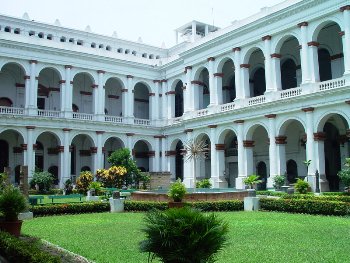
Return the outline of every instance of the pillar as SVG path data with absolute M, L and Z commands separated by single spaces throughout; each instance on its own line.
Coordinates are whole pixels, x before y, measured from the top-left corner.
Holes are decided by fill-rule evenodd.
M 128 98 L 126 107 L 128 107 L 128 114 L 127 118 L 129 118 L 128 123 L 132 124 L 133 123 L 134 113 L 134 97 L 133 76 L 129 75 L 127 75 L 127 87 L 128 93 L 127 91 Z
M 237 143 L 238 157 L 237 155 L 238 161 L 238 176 L 236 179 L 236 189 L 245 189 L 245 186 L 243 181 L 247 175 L 245 171 L 244 149 L 243 143 L 244 133 L 243 129 L 244 127 L 244 121 L 242 120 L 238 120 L 234 122 L 237 124 Z
M 342 34 L 341 32 L 343 45 L 344 63 L 344 75 L 346 75 L 350 74 L 350 5 L 346 5 L 348 6 L 341 7 L 339 11 L 343 12 L 343 18 L 344 24 L 343 22 L 344 30 Z
M 186 159 L 186 154 L 184 157 L 184 171 L 186 171 L 184 174 L 184 179 L 183 181 L 187 188 L 193 188 L 194 186 L 194 164 L 193 160 L 189 161 L 185 161 Z M 192 134 L 193 130 L 191 129 L 187 129 L 185 130 L 187 142 L 189 142 L 192 138 L 193 135 Z
M 217 154 L 215 140 L 216 142 L 216 129 L 217 125 L 209 125 L 208 127 L 210 130 L 210 143 L 211 163 L 211 180 L 213 188 L 217 188 L 219 187 L 219 183 L 220 177 L 222 171 L 218 170 L 219 167 L 217 162 L 219 161 Z
M 71 76 L 71 72 L 72 66 L 68 65 L 66 65 L 65 68 L 65 87 L 64 85 L 65 92 L 65 96 L 63 100 L 65 100 L 64 107 L 64 113 L 65 118 L 70 118 L 72 117 L 72 113 L 73 95 L 73 82 Z
M 216 100 L 214 100 L 216 104 L 213 105 L 217 106 L 215 105 L 221 105 L 223 102 L 222 85 L 222 79 L 224 75 L 223 73 L 214 73 L 214 87 L 216 92 L 214 93 L 217 93 L 213 95 L 215 99 Z
M 166 106 L 168 117 L 168 119 L 171 119 L 175 117 L 175 96 L 176 92 L 174 91 L 168 91 L 166 94 L 167 104 L 167 108 Z
M 60 110 L 63 114 L 65 110 L 65 106 L 67 102 L 66 99 L 66 90 L 65 86 L 66 84 L 66 80 L 61 80 L 59 81 L 60 95 Z
M 162 107 L 161 114 L 160 118 L 164 120 L 166 120 L 168 118 L 168 114 L 169 108 L 167 107 L 168 99 L 165 95 L 168 90 L 167 80 L 165 79 L 164 78 L 161 82 L 162 89 L 161 100 L 162 104 L 161 102 Z
M 219 86 L 215 85 L 217 84 L 215 80 L 214 82 L 214 63 L 215 59 L 214 57 L 210 57 L 207 59 L 208 63 L 209 82 L 210 101 L 209 106 L 214 106 L 218 105 L 217 93 Z
M 155 142 L 155 154 L 153 170 L 155 172 L 159 172 L 160 170 L 160 143 L 162 136 L 154 136 Z
M 122 116 L 124 117 L 128 117 L 129 115 L 129 111 L 130 107 L 128 106 L 130 106 L 128 102 L 129 97 L 128 93 L 128 89 L 125 88 L 121 90 L 122 94 Z
M 187 66 L 185 69 L 186 78 L 186 82 L 185 84 L 186 86 L 184 90 L 184 112 L 188 112 L 193 111 L 192 94 L 191 82 L 192 68 L 191 66 Z
M 270 175 L 267 180 L 267 188 L 273 188 L 274 181 L 273 180 L 276 175 L 279 175 L 277 167 L 278 158 L 278 157 L 275 138 L 276 136 L 276 129 L 275 131 L 276 123 L 276 114 L 270 114 L 265 116 L 269 121 L 268 125 L 269 143 L 269 154 L 270 172 L 269 170 Z
M 273 85 L 272 80 L 274 77 L 272 76 L 276 73 L 272 71 L 271 62 L 271 55 L 270 57 L 271 51 L 271 36 L 269 35 L 262 37 L 262 41 L 264 42 L 264 46 L 265 64 L 265 70 L 266 88 L 266 93 L 274 91 L 273 89 Z
M 159 94 L 160 84 L 160 80 L 154 80 L 154 93 L 150 93 L 151 104 L 152 110 L 151 118 L 149 119 L 155 120 L 159 119 Z
M 281 77 L 281 62 L 280 64 L 281 55 L 276 53 L 270 55 L 271 59 L 271 68 L 272 72 L 274 72 L 271 76 L 272 78 L 271 83 L 273 92 L 274 91 L 278 91 L 282 90 Z
M 325 157 L 324 146 L 324 142 L 326 138 L 326 133 L 322 132 L 318 132 L 313 134 L 314 143 L 315 147 L 314 158 L 314 169 L 318 171 L 319 173 L 319 188 L 321 192 L 329 191 L 329 186 L 328 182 L 326 178 L 325 169 Z M 309 180 L 309 182 L 313 191 L 315 191 L 316 187 L 315 182 L 316 184 L 316 180 Z
M 99 101 L 100 93 L 99 95 L 98 85 L 96 84 L 92 84 L 91 87 L 93 91 L 92 93 L 93 99 L 93 107 L 92 111 L 95 116 L 98 116 L 99 108 Z
M 132 140 L 132 136 L 136 135 L 133 133 L 126 133 L 127 138 L 126 147 L 127 148 L 129 149 L 132 154 L 133 149 Z M 133 154 L 132 156 L 134 157 Z
M 241 63 L 241 48 L 239 47 L 235 47 L 234 49 L 233 47 L 234 57 L 235 74 L 235 78 L 236 96 L 236 100 L 240 100 L 240 99 L 244 98 L 243 95 L 244 91 L 243 90 L 244 85 L 243 84 L 241 81 L 241 67 L 239 66 Z
M 308 42 L 309 56 L 310 74 L 310 81 L 313 82 L 319 82 L 320 80 L 319 72 L 318 55 L 318 49 L 319 43 L 314 41 L 310 42 Z
M 249 72 L 250 64 L 242 64 L 240 65 L 241 77 L 241 84 L 242 98 L 248 98 L 251 96 L 250 91 L 249 74 Z
M 24 77 L 25 83 L 25 104 L 24 106 L 27 112 L 29 111 L 30 103 L 30 98 L 31 100 L 30 95 L 31 97 L 30 93 L 31 89 L 30 91 L 30 77 L 29 75 L 25 75 Z
M 64 146 L 60 147 L 61 157 L 60 179 L 60 187 L 64 187 L 63 186 L 66 180 L 71 179 L 71 157 L 69 136 L 71 129 L 65 128 L 63 130 L 63 145 Z
M 250 175 L 254 174 L 254 158 L 253 154 L 254 142 L 253 140 L 244 140 L 243 143 L 244 161 L 246 176 L 250 176 Z
M 286 152 L 285 150 L 287 142 L 287 137 L 285 136 L 280 135 L 275 137 L 276 150 L 277 156 L 276 160 L 277 162 L 277 172 L 280 176 L 281 175 L 285 174 L 286 170 Z M 271 164 L 271 159 L 270 162 Z
M 301 64 L 302 76 L 302 83 L 300 84 L 306 84 L 311 82 L 310 71 L 309 59 L 308 50 L 308 22 L 302 22 L 297 25 L 300 29 L 301 36 L 300 51 Z
M 35 172 L 35 156 L 34 143 L 33 132 L 35 128 L 34 126 L 26 126 L 27 132 L 27 153 L 26 151 L 27 157 L 25 158 L 27 162 L 27 163 L 24 164 L 28 166 L 28 176 L 29 182 L 33 176 L 34 170 Z
M 104 168 L 104 158 L 102 148 L 103 148 L 102 141 L 102 136 L 104 133 L 104 131 L 96 131 L 97 137 L 97 145 L 96 160 L 96 164 L 94 172 L 98 169 L 100 169 Z
M 30 80 L 29 87 L 29 97 L 28 114 L 36 116 L 37 114 L 37 104 L 38 84 L 38 78 L 36 75 L 36 64 L 39 63 L 35 60 L 31 60 L 29 61 L 30 65 L 30 77 L 29 82 Z M 31 172 L 32 171 L 29 171 L 29 175 Z
M 94 117 L 98 119 L 96 120 L 104 121 L 105 114 L 104 109 L 105 111 L 105 96 L 104 77 L 105 71 L 101 70 L 97 70 L 98 76 L 97 92 L 98 94 L 97 103 L 97 116 Z
M 203 98 L 203 86 L 200 85 L 198 81 L 191 81 L 191 91 L 192 95 L 191 104 L 191 111 L 200 109 L 203 103 L 203 99 L 201 102 L 200 99 Z
M 165 153 L 166 153 L 167 141 L 167 137 L 165 136 L 163 136 L 161 142 L 161 171 L 164 172 L 168 172 L 166 171 L 171 172 L 169 171 L 171 170 L 167 169 L 168 157 Z

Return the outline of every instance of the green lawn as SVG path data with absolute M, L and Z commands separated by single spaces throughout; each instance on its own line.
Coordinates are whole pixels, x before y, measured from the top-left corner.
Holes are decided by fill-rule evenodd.
M 350 246 L 350 218 L 261 212 L 223 212 L 218 215 L 229 222 L 230 232 L 229 245 L 220 253 L 218 262 L 224 263 L 233 262 L 350 262 L 349 256 Z M 143 213 L 124 213 L 118 214 L 100 213 L 98 214 L 87 214 L 36 218 L 29 221 L 24 221 L 22 233 L 40 237 L 96 262 L 129 262 L 133 263 L 140 262 L 147 262 L 147 254 L 141 254 L 138 250 L 138 242 L 144 238 L 141 232 Z

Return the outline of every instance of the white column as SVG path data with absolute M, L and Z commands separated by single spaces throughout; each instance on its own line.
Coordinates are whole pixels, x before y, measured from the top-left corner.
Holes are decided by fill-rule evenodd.
M 243 84 L 241 81 L 241 71 L 242 71 L 240 66 L 241 62 L 241 48 L 237 47 L 233 49 L 234 53 L 234 57 L 235 75 L 235 79 L 236 95 L 236 99 L 239 100 L 243 98 L 244 91 L 243 90 L 244 85 Z
M 160 170 L 160 144 L 161 136 L 154 136 L 155 142 L 155 153 L 154 162 L 153 171 L 155 172 L 159 172 Z
M 245 166 L 246 176 L 250 176 L 250 175 L 254 174 L 254 154 L 253 156 L 254 141 L 250 140 L 245 140 L 244 142 L 243 140 L 244 153 L 245 163 L 244 161 Z
M 307 22 L 303 22 L 298 24 L 300 28 L 301 34 L 301 43 L 300 56 L 301 60 L 302 80 L 302 84 L 311 83 L 310 70 L 308 50 L 308 24 Z
M 199 109 L 201 105 L 200 101 L 200 97 L 202 98 L 204 97 L 199 95 L 201 94 L 202 96 L 203 92 L 203 86 L 197 84 L 197 81 L 191 81 L 191 91 L 192 95 L 191 102 L 191 111 Z
M 63 152 L 61 152 L 61 163 L 60 174 L 61 172 L 60 179 L 60 187 L 63 187 L 65 181 L 71 178 L 71 160 L 70 155 L 71 155 L 70 151 L 70 147 L 69 136 L 70 129 L 65 128 L 64 130 L 63 128 Z
M 168 118 L 168 114 L 169 108 L 167 106 L 168 101 L 168 97 L 165 95 L 168 90 L 167 80 L 163 79 L 161 82 L 162 86 L 162 96 L 161 98 L 162 104 L 161 119 L 166 120 Z
M 243 120 L 239 120 L 234 122 L 237 124 L 237 143 L 238 157 L 237 155 L 238 161 L 238 176 L 236 179 L 236 189 L 245 189 L 245 186 L 243 182 L 244 179 L 247 175 L 245 171 L 244 146 L 243 147 L 244 132 L 243 130 L 244 126 L 244 122 Z
M 98 75 L 98 84 L 97 91 L 98 95 L 97 106 L 97 119 L 101 121 L 104 121 L 104 117 L 105 113 L 104 114 L 105 104 L 105 89 L 103 83 L 104 85 L 104 77 L 105 71 L 101 70 L 99 70 L 97 71 Z
M 218 158 L 217 160 L 216 141 L 216 129 L 217 125 L 209 125 L 208 127 L 210 130 L 210 142 L 211 162 L 211 179 L 213 187 L 213 188 L 217 188 L 219 187 L 219 183 L 220 171 L 219 172 L 217 168 L 217 164 Z
M 306 160 L 311 160 L 311 162 L 308 168 L 308 175 L 309 177 L 314 176 L 315 172 L 314 148 L 314 144 L 313 127 L 314 126 L 313 122 L 313 114 L 314 108 L 309 107 L 311 108 L 305 108 L 301 109 L 306 113 L 306 135 L 307 139 L 306 146 Z
M 64 86 L 65 92 L 65 97 L 62 99 L 65 100 L 64 107 L 64 114 L 65 118 L 70 118 L 72 117 L 72 113 L 73 95 L 73 82 L 71 76 L 71 72 L 72 66 L 68 65 L 66 65 L 65 68 L 65 88 Z
M 273 91 L 278 91 L 282 90 L 281 77 L 281 67 L 280 60 L 281 56 L 282 55 L 274 53 L 276 54 L 271 54 L 271 63 L 272 67 L 271 68 L 272 72 L 275 72 L 271 74 L 272 79 L 271 82 Z
M 266 88 L 266 92 L 270 92 L 273 91 L 273 86 L 272 81 L 273 77 L 272 76 L 275 72 L 272 71 L 271 66 L 271 55 L 270 57 L 271 51 L 271 36 L 268 35 L 268 36 L 263 37 L 262 40 L 264 41 L 265 65 L 265 70 Z
M 92 91 L 93 95 L 92 93 L 93 99 L 93 107 L 92 111 L 95 116 L 98 116 L 99 108 L 99 101 L 100 93 L 99 95 L 98 85 L 96 84 L 92 84 L 91 86 L 93 93 Z
M 123 89 L 121 90 L 122 94 L 122 116 L 124 117 L 128 117 L 129 115 L 129 109 L 130 107 L 128 99 L 129 99 L 128 90 L 129 89 Z
M 215 93 L 213 96 L 214 96 L 214 102 L 213 106 L 220 105 L 223 103 L 222 86 L 222 79 L 224 75 L 223 73 L 214 73 L 214 87 L 216 92 Z
M 163 136 L 161 142 L 161 150 L 162 154 L 161 159 L 161 170 L 162 172 L 171 171 L 167 169 L 168 157 L 165 153 L 166 151 L 167 140 L 166 136 Z
M 191 42 L 194 42 L 196 37 L 196 22 L 194 21 L 192 21 L 192 37 Z
M 241 86 L 242 94 L 242 98 L 248 98 L 251 96 L 250 91 L 249 75 L 249 71 L 250 65 L 248 64 L 241 64 L 240 67 L 242 76 L 241 81 L 242 81 Z
M 166 93 L 167 105 L 167 109 L 168 119 L 171 119 L 175 117 L 175 91 L 169 91 Z
M 309 50 L 309 56 L 310 74 L 310 78 L 311 82 L 319 82 L 320 80 L 319 72 L 318 55 L 318 49 L 319 43 L 317 42 L 308 42 Z
M 343 13 L 343 18 L 344 24 L 343 22 L 344 29 L 344 33 L 342 36 L 343 45 L 344 63 L 344 69 L 345 67 L 344 75 L 350 74 L 350 5 L 348 5 L 346 6 L 341 8 L 341 9 Z
M 37 113 L 37 104 L 38 84 L 38 78 L 36 75 L 36 67 L 37 61 L 35 60 L 31 60 L 29 61 L 30 65 L 30 76 L 29 95 L 29 100 L 28 111 L 29 115 L 36 115 Z
M 276 175 L 278 175 L 277 170 L 277 160 L 278 158 L 275 139 L 276 135 L 275 127 L 276 127 L 275 121 L 276 115 L 274 114 L 266 115 L 266 116 L 269 120 L 269 143 L 270 141 L 269 148 L 269 154 L 270 172 L 270 176 L 268 177 L 267 184 L 267 188 L 273 188 L 273 180 Z
M 67 104 L 66 97 L 66 87 L 65 89 L 66 83 L 65 85 L 66 81 L 67 80 L 61 80 L 59 81 L 60 93 L 60 110 L 62 114 L 64 113 L 66 102 Z
M 219 87 L 215 84 L 217 84 L 215 80 L 214 82 L 214 64 L 215 58 L 211 57 L 209 58 L 208 59 L 208 63 L 209 81 L 209 86 L 210 98 L 210 102 L 209 106 L 214 106 L 218 105 L 217 95 L 217 91 Z
M 133 147 L 132 144 L 132 136 L 135 134 L 133 133 L 128 133 L 126 134 L 127 136 L 126 148 L 128 148 L 132 154 Z
M 100 169 L 104 168 L 104 161 L 102 149 L 103 148 L 102 141 L 102 136 L 104 133 L 104 131 L 96 131 L 97 137 L 97 145 L 96 162 L 96 166 L 94 172 L 98 169 Z
M 25 106 L 24 106 L 27 111 L 28 111 L 28 110 L 30 106 L 30 95 L 31 97 L 30 92 L 30 77 L 31 76 L 28 75 L 24 76 L 25 84 Z
M 154 82 L 155 86 L 155 88 L 154 93 L 150 93 L 151 97 L 150 98 L 152 101 L 152 114 L 151 119 L 154 120 L 158 120 L 159 118 L 159 94 L 160 84 L 159 86 L 160 81 L 158 80 Z
M 323 132 L 317 132 L 319 133 L 314 133 L 313 140 L 314 138 L 314 145 L 315 149 L 314 154 L 314 165 L 314 169 L 318 171 L 320 177 L 319 179 L 319 183 L 320 191 L 322 192 L 329 191 L 329 184 L 326 178 L 325 167 L 325 158 L 324 145 L 324 141 L 326 138 L 326 134 Z M 315 182 L 316 184 L 316 180 L 312 180 L 308 180 L 311 185 L 312 190 L 315 191 L 316 187 Z
M 285 152 L 286 145 L 287 141 L 286 143 L 287 137 L 285 136 L 277 136 L 276 138 L 275 136 L 276 149 L 277 157 L 276 162 L 277 160 L 277 172 L 280 176 L 281 175 L 285 174 L 286 170 L 286 150 Z
M 187 66 L 185 69 L 186 79 L 186 89 L 184 89 L 184 112 L 194 111 L 193 110 L 192 95 L 191 78 L 192 72 L 192 68 L 191 66 Z
M 184 175 L 184 179 L 183 181 L 187 188 L 193 188 L 194 186 L 194 162 L 192 161 L 184 161 L 184 171 L 185 171 Z M 192 130 L 190 129 L 185 130 L 185 131 L 187 134 L 187 141 L 190 141 L 192 138 Z M 187 157 L 183 158 L 186 159 L 186 158 Z
M 127 75 L 127 85 L 128 93 L 127 91 L 128 99 L 128 103 L 127 107 L 129 108 L 128 112 L 128 116 L 127 117 L 129 118 L 128 122 L 131 123 L 133 123 L 134 113 L 134 93 L 133 80 L 133 76 L 129 75 Z
M 27 155 L 26 159 L 27 161 L 26 165 L 28 166 L 28 176 L 29 182 L 32 177 L 35 170 L 35 152 L 33 148 L 34 140 L 33 136 L 33 132 L 35 128 L 34 126 L 29 126 L 25 127 L 27 128 Z

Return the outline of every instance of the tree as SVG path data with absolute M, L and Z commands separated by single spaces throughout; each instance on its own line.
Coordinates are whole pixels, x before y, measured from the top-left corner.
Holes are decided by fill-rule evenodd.
M 125 183 L 126 185 L 133 184 L 138 184 L 141 176 L 140 171 L 137 167 L 136 162 L 132 159 L 130 151 L 128 148 L 122 148 L 113 152 L 108 158 L 108 162 L 114 166 L 120 166 L 124 167 L 127 171 L 127 172 L 125 176 Z
M 35 172 L 31 181 L 30 180 L 30 184 L 32 188 L 36 186 L 34 185 L 38 185 L 39 191 L 40 192 L 44 192 L 49 190 L 53 183 L 54 179 L 52 174 L 46 171 L 35 171 Z

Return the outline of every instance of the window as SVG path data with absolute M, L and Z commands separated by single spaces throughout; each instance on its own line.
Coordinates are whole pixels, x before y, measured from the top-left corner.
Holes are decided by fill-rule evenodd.
M 11 28 L 8 26 L 6 27 L 5 27 L 4 31 L 7 32 L 11 32 Z
M 91 48 L 96 48 L 96 44 L 94 42 L 92 43 L 91 44 Z
M 106 50 L 109 51 L 111 51 L 111 47 L 110 46 L 106 46 Z
M 132 51 L 132 53 L 135 57 L 137 53 L 136 51 Z
M 74 43 L 74 38 L 70 38 L 69 41 L 70 43 Z
M 61 36 L 63 37 L 60 38 L 60 42 L 66 42 L 66 37 Z
M 101 44 L 99 46 L 100 49 L 104 48 L 104 46 L 105 45 Z
M 21 29 L 17 28 L 14 30 L 14 34 L 20 34 L 20 30 Z
M 39 38 L 44 38 L 44 33 L 40 32 L 38 35 Z
M 52 34 L 48 34 L 50 35 L 47 35 L 47 39 L 50 40 L 54 39 L 53 38 Z
M 34 31 L 30 31 L 29 34 L 29 36 L 34 36 L 35 34 L 35 32 Z
M 122 48 L 118 48 L 117 51 L 119 53 L 123 53 L 123 49 Z
M 142 56 L 143 58 L 147 58 L 147 53 L 143 53 Z
M 83 41 L 82 40 L 78 40 L 77 42 L 77 46 L 78 45 L 82 46 L 83 45 Z
M 129 54 L 130 52 L 129 48 L 128 50 L 127 48 L 125 51 L 125 54 Z

